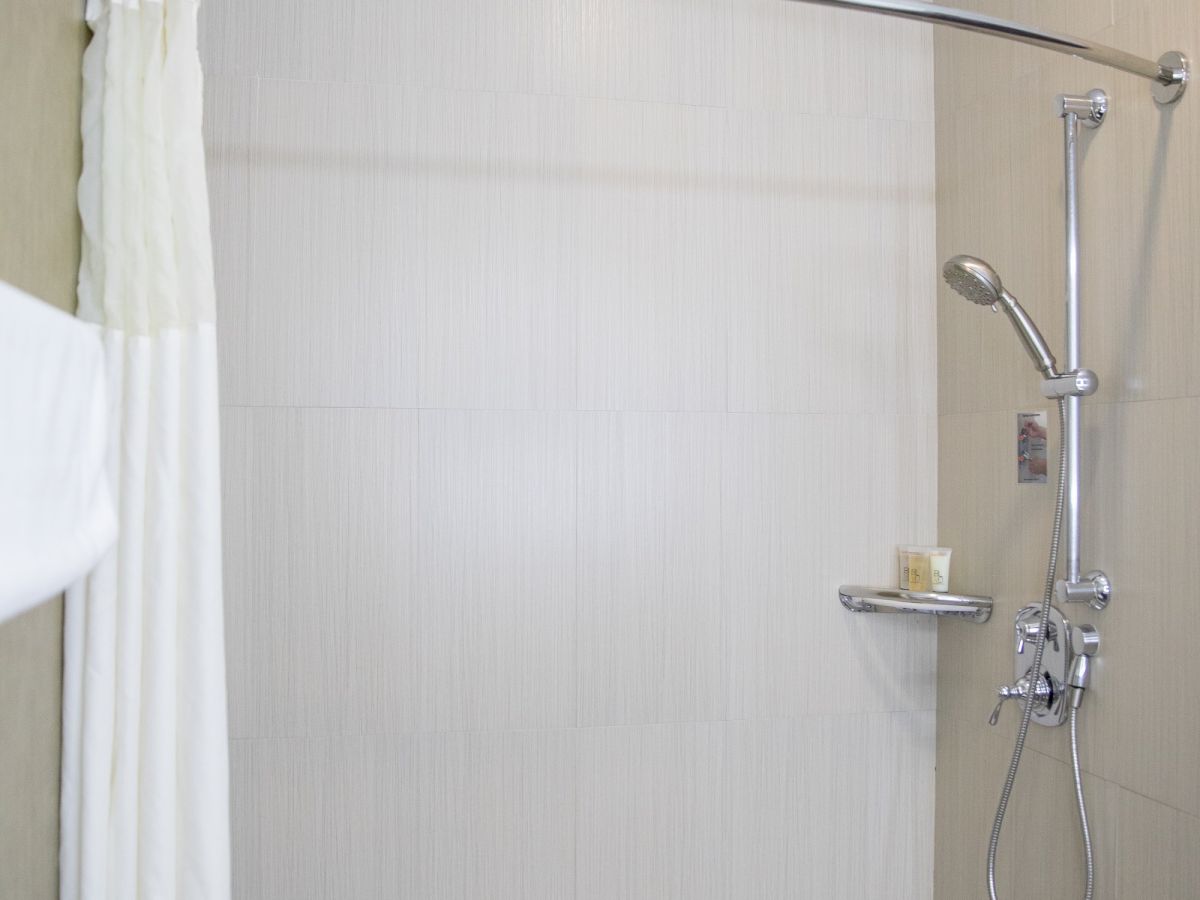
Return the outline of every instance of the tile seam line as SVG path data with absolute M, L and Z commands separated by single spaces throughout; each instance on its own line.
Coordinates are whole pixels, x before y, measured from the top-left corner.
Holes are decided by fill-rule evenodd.
M 1088 400 L 1085 410 L 1090 407 L 1094 409 L 1102 407 L 1112 409 L 1142 404 L 1156 404 L 1190 402 L 1200 402 L 1200 395 L 1185 394 L 1160 397 L 1134 398 L 1119 400 L 1106 400 L 1102 401 Z M 938 418 L 960 418 L 985 415 L 1010 414 L 1022 411 L 1033 406 L 1047 406 L 1054 401 L 1042 398 L 1041 402 L 1003 408 L 993 408 L 969 411 L 940 412 L 936 414 Z
M 1142 799 L 1183 815 L 1200 823 L 1200 815 L 1150 796 L 1111 779 L 1098 774 L 1090 770 L 1084 764 L 1083 769 L 1084 775 L 1090 776 L 1109 785 L 1134 795 Z M 1070 763 L 1037 748 L 1027 748 L 1045 759 L 1059 763 L 1065 767 L 1070 767 Z
M 500 97 L 523 97 L 634 104 L 659 107 L 665 106 L 677 108 L 784 117 L 788 119 L 867 121 L 935 126 L 937 117 L 903 117 L 872 114 L 848 115 L 833 113 L 819 113 L 781 108 L 744 106 L 731 104 L 710 104 L 688 103 L 679 101 L 598 94 L 516 90 L 495 90 L 433 85 L 411 84 L 400 82 L 308 79 L 249 73 L 210 73 L 207 77 L 231 80 L 256 80 L 262 83 L 288 84 L 356 88 L 390 88 L 402 91 L 455 94 L 467 96 L 490 95 Z
M 257 410 L 321 410 L 344 411 L 417 412 L 469 412 L 567 414 L 577 413 L 600 414 L 657 414 L 760 417 L 795 417 L 896 418 L 909 419 L 915 417 L 938 418 L 938 413 L 906 410 L 887 411 L 871 410 L 854 411 L 834 410 L 805 410 L 787 411 L 765 410 L 728 410 L 716 408 L 700 409 L 626 407 L 622 408 L 510 407 L 418 406 L 247 403 L 232 403 L 222 402 L 220 409 Z
M 929 708 L 815 713 L 794 716 L 759 718 L 687 720 L 660 722 L 603 724 L 573 726 L 569 725 L 534 728 L 427 730 L 402 731 L 398 730 L 309 734 L 246 736 L 230 736 L 229 743 L 247 743 L 338 740 L 349 740 L 365 738 L 411 738 L 462 735 L 494 736 L 524 734 L 557 734 L 570 732 L 645 729 L 659 729 L 722 725 L 729 726 L 801 722 L 813 720 L 832 721 L 860 718 L 879 717 L 891 718 L 930 714 L 936 715 L 937 710 Z

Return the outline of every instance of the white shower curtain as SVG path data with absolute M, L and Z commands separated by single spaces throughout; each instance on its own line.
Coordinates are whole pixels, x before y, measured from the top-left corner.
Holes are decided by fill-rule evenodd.
M 230 895 L 227 748 L 222 615 L 214 298 L 201 126 L 202 79 L 196 47 L 196 0 L 88 0 L 86 15 L 94 35 L 84 57 L 83 169 L 78 192 L 83 234 L 78 315 L 95 326 L 105 346 L 110 394 L 109 474 L 119 509 L 119 542 L 91 575 L 68 592 L 65 632 L 61 853 L 61 897 L 65 900 L 135 900 L 139 898 L 226 898 Z

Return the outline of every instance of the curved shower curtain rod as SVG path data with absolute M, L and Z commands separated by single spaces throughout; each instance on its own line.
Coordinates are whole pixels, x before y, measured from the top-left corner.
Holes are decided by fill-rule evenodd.
M 1159 104 L 1174 103 L 1183 93 L 1191 76 L 1189 62 L 1182 53 L 1171 51 L 1153 61 L 1099 44 L 971 12 L 913 0 L 794 0 L 794 1 L 869 12 L 932 23 L 1004 38 L 1075 56 L 1153 80 L 1152 93 Z

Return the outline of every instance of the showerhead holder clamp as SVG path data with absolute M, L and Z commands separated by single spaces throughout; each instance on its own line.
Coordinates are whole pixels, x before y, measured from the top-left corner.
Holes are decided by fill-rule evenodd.
M 1109 100 L 1105 91 L 1097 88 L 1090 91 L 1085 95 L 1077 95 L 1063 94 L 1056 96 L 1056 113 L 1061 119 L 1073 114 L 1083 126 L 1094 129 L 1103 124 L 1108 112 Z
M 1092 608 L 1098 611 L 1104 610 L 1110 604 L 1113 594 L 1113 588 L 1111 580 L 1103 571 L 1095 570 L 1087 573 L 1079 581 L 1058 580 L 1055 585 L 1056 599 L 1062 603 L 1086 603 Z
M 1042 396 L 1048 399 L 1058 399 L 1068 397 L 1083 397 L 1090 396 L 1096 393 L 1099 387 L 1099 378 L 1093 370 L 1082 368 L 1070 372 L 1058 374 L 1043 380 L 1041 384 L 1041 390 Z

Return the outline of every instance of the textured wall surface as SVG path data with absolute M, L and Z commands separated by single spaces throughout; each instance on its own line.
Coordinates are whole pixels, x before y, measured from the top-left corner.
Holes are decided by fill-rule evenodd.
M 0 6 L 0 183 L 0 278 L 65 310 L 74 311 L 80 240 L 75 191 L 81 163 L 79 116 L 82 52 L 87 37 L 78 0 L 8 0 Z M 57 896 L 59 754 L 60 750 L 62 603 L 55 599 L 0 627 L 0 897 L 46 900 Z
M 932 46 L 928 29 L 767 0 L 520 0 L 328 4 L 208 2 L 203 6 L 209 153 L 220 300 L 236 893 L 240 898 L 682 898 L 931 897 L 936 630 L 929 621 L 844 613 L 834 595 L 841 580 L 893 581 L 895 543 L 932 540 L 936 525 L 935 295 Z
M 1113 100 L 1109 120 L 1096 133 L 1085 133 L 1082 182 L 1082 360 L 1100 374 L 1101 391 L 1083 405 L 1083 566 L 1107 570 L 1118 592 L 1103 614 L 1072 608 L 1067 615 L 1097 624 L 1104 641 L 1082 714 L 1081 749 L 1098 859 L 1098 899 L 1181 900 L 1200 897 L 1200 709 L 1191 686 L 1200 680 L 1200 661 L 1190 636 L 1195 611 L 1194 560 L 1200 535 L 1200 474 L 1194 450 L 1200 438 L 1200 370 L 1196 248 L 1200 240 L 1200 94 L 1192 93 L 1170 111 L 1156 107 L 1143 80 L 1055 55 L 962 34 L 938 33 L 936 47 L 939 258 L 966 251 L 990 260 L 1057 348 L 1062 346 L 1064 290 L 1062 124 L 1051 107 L 1056 94 L 1104 87 Z M 1005 321 L 977 311 L 942 287 L 939 302 L 939 540 L 954 547 L 956 576 L 964 588 L 997 596 L 996 616 L 983 628 L 941 625 L 939 646 L 936 896 L 945 900 L 983 897 L 987 838 L 1014 736 L 1018 710 L 1006 709 L 1000 728 L 986 727 L 996 685 L 1011 680 L 1012 616 L 1041 595 L 1054 488 L 1014 484 L 1014 413 L 1045 408 L 1034 372 Z M 1003 841 L 1000 874 L 1003 897 L 1082 897 L 1083 881 L 1066 729 L 1033 729 Z M 1081 35 L 1151 58 L 1171 48 L 1200 54 L 1200 9 L 1193 0 L 1128 0 L 1044 3 L 994 0 L 972 4 L 985 12 Z

